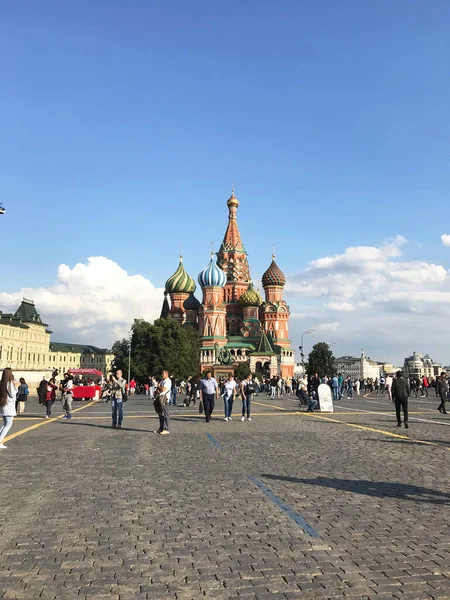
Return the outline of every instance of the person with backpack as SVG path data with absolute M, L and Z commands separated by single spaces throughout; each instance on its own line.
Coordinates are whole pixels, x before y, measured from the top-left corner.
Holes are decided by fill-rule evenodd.
M 36 389 L 39 401 L 39 404 L 45 405 L 46 394 L 47 390 L 47 386 L 48 382 L 44 376 L 43 378 L 39 384 L 38 388 Z
M 17 394 L 16 407 L 16 411 L 19 415 L 24 413 L 25 403 L 27 399 L 29 392 L 28 385 L 23 377 L 19 379 L 20 383 Z
M 245 379 L 241 383 L 242 407 L 242 414 L 241 421 L 245 421 L 245 415 L 247 415 L 247 421 L 251 421 L 251 401 L 252 397 L 255 392 L 254 384 L 252 380 L 252 375 L 249 373 Z
M 46 407 L 46 414 L 44 418 L 49 419 L 51 415 L 51 408 L 53 404 L 56 399 L 56 391 L 58 387 L 54 378 L 51 378 L 47 384 L 46 393 L 45 403 Z

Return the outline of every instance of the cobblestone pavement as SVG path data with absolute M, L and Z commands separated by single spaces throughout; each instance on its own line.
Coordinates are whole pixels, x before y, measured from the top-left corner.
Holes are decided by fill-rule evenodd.
M 62 421 L 59 403 L 55 403 L 55 419 L 43 421 L 41 407 L 33 400 L 27 403 L 27 415 L 16 419 L 6 449 L 0 452 L 1 473 L 0 597 L 4 600 L 17 599 L 72 600 L 80 598 L 118 600 L 198 599 L 289 600 L 309 598 L 450 599 L 450 418 L 438 413 L 435 398 L 411 400 L 411 428 L 398 430 L 390 401 L 380 396 L 339 401 L 334 414 L 298 413 L 294 397 L 271 400 L 262 394 L 253 401 L 253 422 L 241 422 L 238 413 L 232 422 L 224 422 L 220 403 L 212 423 L 206 424 L 195 409 L 171 408 L 171 435 L 163 437 L 151 433 L 157 426 L 150 400 L 135 396 L 125 406 L 124 430 L 110 429 L 109 405 L 75 403 L 79 409 L 71 421 Z

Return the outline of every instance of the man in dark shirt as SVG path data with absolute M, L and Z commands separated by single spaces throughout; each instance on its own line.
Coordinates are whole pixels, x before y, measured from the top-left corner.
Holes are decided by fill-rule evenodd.
M 318 404 L 317 400 L 310 397 L 307 393 L 307 389 L 305 385 L 303 385 L 297 390 L 297 395 L 299 399 L 300 404 L 299 409 L 300 410 L 303 403 L 308 406 L 307 412 L 313 412 L 316 408 Z
M 436 383 L 436 391 L 440 398 L 441 402 L 438 408 L 439 412 L 444 413 L 442 414 L 447 414 L 446 407 L 445 409 L 445 404 L 447 400 L 448 388 L 448 383 L 446 377 L 446 372 L 442 372 Z
M 403 375 L 402 371 L 398 371 L 392 385 L 392 398 L 395 403 L 397 420 L 397 427 L 401 427 L 401 408 L 403 411 L 405 428 L 409 428 L 408 419 L 408 401 L 410 390 L 407 379 L 406 381 Z

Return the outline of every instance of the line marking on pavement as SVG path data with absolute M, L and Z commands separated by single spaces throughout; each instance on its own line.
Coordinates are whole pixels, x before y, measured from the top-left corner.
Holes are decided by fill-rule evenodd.
M 326 417 L 312 413 L 308 413 L 310 418 L 316 418 L 329 421 L 331 422 L 343 424 L 347 426 L 371 432 L 380 433 L 387 436 L 396 438 L 404 440 L 410 443 L 414 443 L 433 446 L 450 450 L 450 446 L 445 446 L 432 442 L 408 437 L 404 435 L 394 433 L 383 430 L 360 425 Z
M 211 434 L 207 432 L 206 431 L 206 435 L 208 438 L 218 450 L 223 451 L 224 449 L 215 437 Z
M 8 436 L 4 439 L 4 443 L 5 442 L 9 441 L 26 433 L 42 426 L 56 421 L 61 420 L 64 415 L 63 413 L 57 417 L 54 417 L 49 419 L 45 419 L 40 422 L 33 425 L 24 429 L 18 431 Z M 71 414 L 81 411 L 96 403 L 96 401 L 93 401 L 83 406 L 73 410 Z
M 450 426 L 450 422 L 447 421 L 447 422 L 437 419 L 432 420 L 415 417 L 412 417 L 412 420 L 417 421 L 421 421 L 435 424 L 442 425 Z M 362 409 L 354 409 L 356 412 L 356 410 L 360 410 L 366 413 L 377 415 L 378 414 L 387 414 L 380 411 L 373 411 Z M 434 413 L 425 413 L 409 412 L 409 415 L 414 414 L 436 414 Z M 394 410 L 392 414 L 396 414 Z M 341 413 L 336 413 L 339 414 L 343 414 Z M 348 409 L 351 410 L 353 409 Z
M 274 408 L 284 411 L 287 411 L 288 409 L 278 406 L 270 404 L 267 404 L 259 402 L 252 400 L 252 404 Z
M 309 535 L 316 538 L 320 537 L 318 533 L 290 506 L 283 501 L 269 488 L 261 481 L 253 476 L 248 476 L 249 480 L 257 486 L 269 500 L 279 508 L 289 517 L 293 520 Z

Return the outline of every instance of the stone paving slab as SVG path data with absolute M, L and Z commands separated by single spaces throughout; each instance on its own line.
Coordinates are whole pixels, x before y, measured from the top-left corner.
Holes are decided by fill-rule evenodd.
M 0 454 L 3 475 L 0 495 L 7 518 L 1 522 L 0 551 L 0 598 L 91 599 L 95 598 L 246 599 L 333 598 L 450 598 L 450 510 L 449 451 L 445 446 L 428 446 L 349 426 L 351 422 L 397 434 L 393 416 L 378 414 L 330 414 L 339 424 L 306 415 L 282 415 L 278 408 L 254 405 L 254 421 L 224 423 L 218 418 L 206 426 L 192 409 L 173 408 L 172 434 L 163 438 L 151 433 L 157 423 L 150 411 L 148 399 L 134 398 L 126 405 L 125 430 L 110 430 L 106 404 L 97 404 L 83 409 L 69 422 L 57 420 L 10 440 L 8 450 Z M 312 538 L 249 480 L 249 475 L 259 479 L 319 533 L 320 538 Z M 447 426 L 420 421 L 406 433 L 410 438 L 448 439 Z M 282 398 L 273 403 L 289 412 L 296 408 L 295 398 Z M 362 410 L 378 406 L 360 398 L 351 405 Z M 221 444 L 220 451 L 206 435 L 206 431 Z M 260 398 L 262 404 L 271 404 L 267 398 Z

